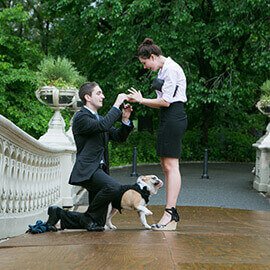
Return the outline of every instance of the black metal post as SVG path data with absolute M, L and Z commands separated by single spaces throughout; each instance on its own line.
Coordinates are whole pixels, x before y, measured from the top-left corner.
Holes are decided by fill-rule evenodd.
M 209 179 L 208 170 L 208 149 L 205 149 L 204 154 L 203 170 L 203 173 L 201 177 L 203 179 Z
M 137 168 L 137 151 L 136 147 L 133 148 L 133 152 L 132 167 L 132 173 L 129 175 L 132 177 L 138 177 Z

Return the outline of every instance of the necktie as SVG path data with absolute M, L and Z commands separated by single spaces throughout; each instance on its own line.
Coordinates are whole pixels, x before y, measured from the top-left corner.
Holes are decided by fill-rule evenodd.
M 99 115 L 96 113 L 94 114 L 97 120 L 99 120 Z

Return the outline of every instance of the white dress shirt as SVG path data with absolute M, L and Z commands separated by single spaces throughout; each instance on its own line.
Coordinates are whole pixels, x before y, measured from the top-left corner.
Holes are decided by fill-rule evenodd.
M 156 89 L 157 96 L 158 98 L 162 98 L 166 101 L 170 103 L 171 103 L 179 101 L 185 102 L 187 101 L 186 92 L 186 78 L 182 68 L 181 68 L 179 64 L 178 64 L 169 57 L 167 57 L 163 66 L 159 71 L 158 74 L 158 78 L 164 80 L 164 83 L 162 87 L 162 92 L 157 90 Z M 175 92 L 177 85 L 179 87 L 178 88 L 175 94 Z

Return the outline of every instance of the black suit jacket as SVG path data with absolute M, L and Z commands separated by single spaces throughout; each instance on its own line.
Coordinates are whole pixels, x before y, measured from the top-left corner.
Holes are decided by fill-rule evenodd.
M 73 169 L 70 176 L 69 183 L 73 185 L 78 185 L 82 182 L 90 179 L 93 174 L 98 168 L 102 159 L 104 160 L 107 174 L 109 171 L 108 144 L 109 140 L 124 142 L 133 128 L 133 125 L 129 126 L 123 124 L 120 128 L 116 129 L 113 125 L 121 115 L 121 111 L 113 106 L 107 114 L 107 115 L 97 120 L 95 115 L 91 113 L 87 108 L 83 107 L 75 115 L 73 121 L 72 129 L 77 150 L 76 159 Z

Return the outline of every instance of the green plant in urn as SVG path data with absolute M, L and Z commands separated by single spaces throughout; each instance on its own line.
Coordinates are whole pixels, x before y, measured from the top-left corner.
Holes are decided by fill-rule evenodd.
M 261 96 L 259 101 L 256 106 L 257 106 L 260 111 L 264 114 L 270 114 L 270 80 L 266 80 L 262 85 L 260 88 L 261 92 Z
M 77 90 L 80 85 L 86 81 L 86 78 L 80 74 L 74 66 L 72 62 L 66 58 L 57 57 L 56 59 L 51 56 L 48 56 L 42 60 L 38 67 L 37 78 L 40 88 L 36 91 L 36 95 L 40 102 L 44 104 L 48 105 L 53 108 L 63 108 L 72 105 L 75 99 L 72 98 L 76 95 Z

